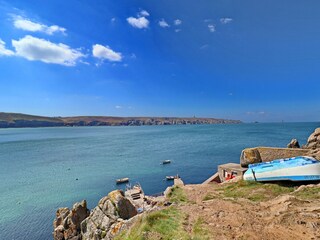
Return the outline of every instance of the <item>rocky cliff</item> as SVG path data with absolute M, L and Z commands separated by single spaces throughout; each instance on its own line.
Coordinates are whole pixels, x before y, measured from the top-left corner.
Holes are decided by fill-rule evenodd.
M 119 117 L 97 116 L 88 116 L 66 117 L 46 117 L 23 114 L 13 113 L 0 113 L 0 128 L 34 127 L 41 127 L 74 126 L 131 126 L 154 125 L 177 125 L 200 124 L 234 124 L 241 123 L 241 121 L 237 120 L 218 119 L 212 118 L 187 118 L 165 117 Z
M 74 204 L 71 210 L 67 208 L 59 208 L 56 213 L 56 218 L 53 223 L 54 230 L 53 235 L 54 240 L 107 240 L 112 239 L 121 231 L 130 227 L 136 220 L 137 210 L 133 203 L 127 198 L 126 198 L 122 190 L 116 190 L 111 192 L 100 200 L 97 206 L 90 212 L 87 208 L 86 202 L 85 200 L 79 203 Z

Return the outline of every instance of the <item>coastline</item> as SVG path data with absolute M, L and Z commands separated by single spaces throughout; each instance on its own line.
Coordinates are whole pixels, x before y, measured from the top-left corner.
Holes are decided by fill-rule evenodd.
M 171 125 L 189 125 L 212 124 L 236 124 L 243 123 L 239 120 L 220 119 L 214 118 L 208 118 L 186 117 L 187 118 L 179 117 L 122 117 L 100 116 L 86 116 L 64 117 L 50 117 L 38 116 L 16 113 L 6 113 L 0 112 L 0 128 L 14 128 L 37 127 L 63 127 L 86 126 L 138 126 Z
M 194 237 L 198 239 L 214 239 L 218 236 L 225 238 L 243 238 L 258 239 L 262 237 L 284 239 L 295 236 L 302 240 L 304 236 L 312 238 L 320 234 L 320 222 L 317 214 L 312 213 L 319 208 L 318 203 L 320 188 L 319 180 L 311 182 L 269 182 L 245 181 L 242 175 L 237 175 L 233 178 L 225 178 L 225 170 L 220 171 L 221 166 L 239 167 L 240 171 L 244 172 L 248 164 L 270 162 L 267 157 L 271 154 L 273 158 L 278 159 L 284 156 L 288 157 L 297 156 L 302 152 L 304 156 L 313 157 L 315 162 L 320 161 L 320 128 L 317 128 L 309 137 L 307 142 L 301 150 L 297 140 L 293 138 L 286 148 L 273 148 L 259 147 L 244 149 L 240 157 L 240 164 L 226 164 L 218 166 L 219 172 L 210 177 L 201 184 L 193 184 L 185 185 L 178 175 L 174 180 L 174 184 L 166 189 L 162 196 L 146 196 L 138 184 L 138 190 L 134 187 L 124 192 L 120 190 L 114 190 L 100 200 L 97 206 L 91 210 L 87 209 L 85 200 L 79 203 L 75 203 L 71 209 L 65 208 L 59 208 L 56 213 L 53 236 L 55 240 L 74 239 L 102 239 L 106 240 L 119 239 L 169 239 L 178 236 L 182 239 L 189 239 Z M 166 220 L 180 226 L 161 228 L 163 224 L 167 225 Z M 268 150 L 269 155 L 261 158 L 259 152 Z M 137 191 L 138 197 L 130 192 Z M 255 229 L 251 225 L 254 221 Z M 189 230 L 185 226 L 189 224 Z M 276 220 L 281 216 L 280 221 Z M 268 228 L 264 229 L 267 224 Z

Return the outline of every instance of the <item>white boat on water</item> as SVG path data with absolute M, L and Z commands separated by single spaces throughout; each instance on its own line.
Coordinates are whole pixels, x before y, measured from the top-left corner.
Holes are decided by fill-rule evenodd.
M 160 164 L 165 165 L 166 164 L 170 164 L 171 162 L 171 160 L 165 160 Z
M 118 184 L 129 182 L 129 178 L 119 178 L 121 179 L 117 179 L 116 182 Z
M 297 157 L 284 159 L 280 159 L 268 162 L 254 164 L 250 164 L 248 170 L 244 173 L 243 180 L 254 181 L 280 181 L 284 180 L 291 181 L 320 181 L 320 161 L 310 157 L 300 156 L 302 157 Z

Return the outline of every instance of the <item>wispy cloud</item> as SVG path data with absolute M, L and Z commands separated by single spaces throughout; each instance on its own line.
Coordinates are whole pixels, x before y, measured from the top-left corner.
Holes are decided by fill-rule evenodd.
M 104 46 L 99 44 L 96 44 L 92 46 L 92 53 L 94 57 L 101 59 L 106 59 L 112 62 L 119 62 L 122 60 L 122 56 L 121 53 L 117 52 L 116 52 L 113 50 L 108 46 Z
M 127 22 L 133 27 L 141 29 L 146 28 L 148 28 L 149 24 L 149 20 L 145 17 L 147 17 L 151 15 L 145 10 L 141 10 L 137 15 L 137 17 L 129 17 L 127 18 Z
M 212 24 L 208 24 L 208 28 L 210 32 L 215 32 L 216 30 L 214 25 Z
M 182 20 L 178 19 L 174 20 L 174 25 L 176 25 L 177 26 L 182 24 Z
M 33 37 L 28 35 L 18 40 L 12 40 L 12 44 L 15 49 L 15 55 L 25 58 L 31 61 L 36 61 L 36 60 L 48 63 L 58 64 L 68 66 L 75 66 L 77 61 L 81 58 L 86 56 L 82 52 L 77 49 L 73 49 L 66 45 L 61 43 L 57 44 L 44 39 Z
M 223 24 L 227 24 L 232 22 L 234 20 L 231 18 L 220 18 L 220 22 Z
M 207 49 L 209 46 L 209 44 L 205 44 L 201 46 L 200 49 L 201 50 Z
M 264 115 L 267 113 L 264 111 L 259 111 L 255 112 L 251 111 L 246 112 L 247 115 Z
M 122 109 L 123 107 L 119 105 L 116 105 L 115 108 L 118 109 Z
M 181 29 L 175 29 L 175 31 L 176 33 L 181 32 Z
M 0 56 L 10 56 L 14 55 L 14 52 L 8 49 L 6 49 L 5 42 L 0 39 Z
M 170 27 L 170 25 L 163 19 L 158 22 L 160 27 L 165 28 Z
M 66 30 L 66 29 L 57 25 L 48 26 L 44 24 L 35 22 L 28 19 L 24 18 L 20 16 L 15 16 L 14 19 L 13 23 L 16 28 L 19 29 L 26 31 L 35 32 L 41 32 L 51 35 L 59 32 L 65 34 Z
M 138 12 L 138 16 L 141 17 L 147 17 L 151 15 L 145 10 L 141 10 L 139 14 Z

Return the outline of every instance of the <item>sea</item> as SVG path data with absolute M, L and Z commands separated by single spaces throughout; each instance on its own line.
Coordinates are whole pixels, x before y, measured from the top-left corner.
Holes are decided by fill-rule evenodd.
M 76 202 L 86 198 L 89 208 L 94 208 L 100 199 L 114 189 L 125 188 L 114 183 L 117 178 L 129 177 L 131 183 L 140 183 L 146 194 L 155 194 L 163 191 L 173 183 L 165 180 L 165 176 L 179 174 L 186 184 L 201 183 L 216 172 L 219 164 L 230 162 L 239 163 L 240 152 L 247 147 L 263 146 L 286 147 L 292 138 L 297 138 L 301 144 L 305 144 L 308 137 L 320 123 L 314 123 L 257 123 L 206 125 L 135 126 L 125 127 L 76 127 L 0 129 L 0 239 L 7 240 L 39 240 L 52 239 L 53 223 L 56 211 L 60 207 L 71 207 Z M 171 164 L 161 165 L 162 160 L 171 160 Z

